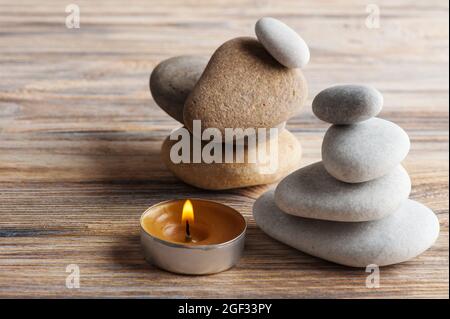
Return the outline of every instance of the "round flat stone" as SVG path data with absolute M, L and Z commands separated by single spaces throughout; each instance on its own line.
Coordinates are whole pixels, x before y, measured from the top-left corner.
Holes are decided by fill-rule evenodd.
M 324 137 L 322 147 L 322 159 L 325 169 L 334 177 L 342 181 L 350 183 L 356 183 L 368 181 L 382 176 L 393 170 L 406 156 L 410 148 L 410 143 L 409 138 L 405 131 L 397 125 L 391 122 L 377 118 L 372 119 L 352 125 L 334 125 L 329 128 Z
M 382 219 L 374 221 L 351 223 L 317 220 L 298 217 L 283 213 L 275 204 L 273 189 L 261 196 L 255 203 L 253 207 L 253 215 L 257 225 L 267 234 L 277 240 L 306 253 L 336 263 L 353 267 L 365 267 L 372 264 L 382 266 L 404 262 L 413 258 L 422 253 L 434 244 L 439 234 L 439 222 L 434 213 L 422 204 L 411 200 L 406 200 L 402 206 L 394 213 Z
M 186 55 L 169 58 L 158 64 L 153 71 L 150 77 L 150 90 L 155 101 L 165 112 L 178 121 L 183 123 L 183 114 L 184 104 L 187 97 L 193 89 L 206 66 L 208 62 L 208 58 L 200 56 L 193 56 Z
M 224 157 L 225 155 L 224 144 L 214 143 L 222 148 L 222 161 L 219 163 L 213 162 L 207 163 L 203 160 L 198 163 L 194 163 L 192 159 L 193 151 L 192 147 L 193 143 L 193 137 L 191 133 L 190 137 L 190 141 L 191 148 L 190 153 L 191 159 L 190 163 L 174 163 L 171 159 L 170 153 L 173 146 L 180 141 L 172 140 L 168 137 L 163 143 L 161 151 L 162 160 L 166 166 L 173 174 L 186 183 L 202 189 L 213 190 L 221 190 L 245 187 L 264 184 L 268 184 L 276 182 L 298 168 L 301 161 L 301 145 L 295 136 L 287 130 L 281 130 L 278 136 L 278 153 L 270 166 L 269 163 L 251 162 L 247 160 L 241 163 L 236 162 L 226 163 Z M 260 150 L 256 148 L 245 146 L 244 157 L 248 159 L 250 150 L 255 151 L 255 157 Z M 270 145 L 271 140 L 267 138 L 265 148 L 266 156 L 269 160 L 271 153 Z M 202 150 L 205 150 L 205 145 L 211 143 L 203 141 Z M 284 156 L 284 154 L 289 154 L 289 156 Z
M 375 116 L 381 111 L 383 104 L 383 97 L 381 93 L 373 87 L 362 85 L 336 85 L 328 88 L 320 92 L 314 99 L 312 103 L 312 109 L 315 115 L 320 119 L 326 122 L 334 124 L 351 124 L 367 120 Z
M 295 171 L 283 179 L 276 188 L 275 195 L 275 201 L 277 206 L 286 213 L 302 217 L 309 218 L 347 222 L 355 222 L 375 220 L 380 219 L 396 211 L 409 196 L 411 188 L 411 181 L 405 169 L 400 165 L 391 172 L 382 177 L 368 182 L 352 184 L 339 181 L 330 175 L 325 169 L 322 162 L 318 162 Z
M 310 52 L 307 44 L 294 30 L 279 20 L 269 17 L 264 17 L 257 21 L 255 28 L 256 35 L 259 41 L 270 54 L 281 64 L 289 68 L 302 68 L 309 62 L 310 56 Z

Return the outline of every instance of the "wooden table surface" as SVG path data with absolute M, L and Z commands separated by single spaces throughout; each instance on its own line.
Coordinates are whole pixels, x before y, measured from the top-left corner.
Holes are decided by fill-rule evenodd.
M 74 1 L 81 9 L 81 29 L 67 29 L 65 7 L 73 1 L 0 1 L 0 297 L 270 297 L 277 298 L 330 297 L 344 298 L 449 297 L 448 198 L 448 104 L 448 2 L 444 0 L 418 1 L 376 1 L 381 12 L 379 29 L 366 26 L 366 1 L 233 0 L 169 1 Z M 162 140 L 178 124 L 156 106 L 148 90 L 148 75 L 159 61 L 180 54 L 210 54 L 223 42 L 234 37 L 253 34 L 253 25 L 258 18 L 267 15 L 280 18 L 300 32 L 310 46 L 312 58 L 304 72 L 309 84 L 309 98 L 302 112 L 288 122 L 288 128 L 298 137 L 304 148 L 303 166 L 319 160 L 322 138 L 328 125 L 315 118 L 311 111 L 311 100 L 321 90 L 337 82 L 362 82 L 374 85 L 385 95 L 385 106 L 380 117 L 399 123 L 410 135 L 413 147 L 404 163 L 413 181 L 411 197 L 431 207 L 440 219 L 441 231 L 437 243 L 427 252 L 411 261 L 381 269 L 380 289 L 367 289 L 365 270 L 342 267 L 304 254 L 275 241 L 258 229 L 251 215 L 252 204 L 269 186 L 214 192 L 199 190 L 177 180 L 161 163 L 159 151 Z M 165 199 L 195 196 L 220 201 L 238 209 L 249 222 L 245 254 L 236 268 L 216 275 L 195 277 L 174 275 L 154 268 L 144 261 L 140 251 L 138 220 L 145 208 Z M 79 289 L 66 288 L 66 266 L 78 264 L 81 276 Z

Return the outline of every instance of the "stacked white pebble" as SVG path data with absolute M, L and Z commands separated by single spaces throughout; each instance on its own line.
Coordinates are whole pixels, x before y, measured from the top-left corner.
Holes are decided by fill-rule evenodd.
M 315 256 L 344 265 L 356 267 L 365 267 L 371 264 L 382 266 L 406 261 L 422 253 L 434 243 L 439 233 L 439 223 L 434 213 L 422 204 L 408 199 L 411 189 L 411 181 L 401 162 L 406 156 L 411 145 L 408 136 L 397 124 L 374 117 L 382 110 L 383 97 L 375 88 L 359 85 L 341 85 L 326 89 L 317 95 L 313 102 L 313 111 L 319 118 L 332 124 L 326 133 L 322 147 L 322 162 L 318 162 L 296 171 L 281 181 L 277 188 L 264 194 L 255 203 L 253 212 L 257 225 L 269 235 L 293 247 Z

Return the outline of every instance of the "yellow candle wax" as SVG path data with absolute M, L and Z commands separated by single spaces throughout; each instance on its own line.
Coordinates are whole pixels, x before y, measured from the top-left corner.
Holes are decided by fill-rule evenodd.
M 205 200 L 193 199 L 188 201 L 180 200 L 168 201 L 154 206 L 145 213 L 141 220 L 142 228 L 150 235 L 165 241 L 190 245 L 209 245 L 225 243 L 232 240 L 237 237 L 242 233 L 246 226 L 244 218 L 232 208 L 221 204 Z

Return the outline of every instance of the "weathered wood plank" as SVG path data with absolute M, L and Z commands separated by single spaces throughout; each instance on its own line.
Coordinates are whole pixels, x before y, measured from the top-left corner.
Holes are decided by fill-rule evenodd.
M 385 297 L 448 297 L 448 124 L 448 2 L 441 0 L 415 2 L 406 0 L 378 1 L 381 11 L 380 29 L 366 28 L 366 1 L 226 0 L 172 1 L 77 1 L 81 9 L 81 29 L 65 28 L 65 4 L 55 0 L 12 2 L 0 0 L 0 297 L 112 296 L 117 297 Z M 253 23 L 264 14 L 280 18 L 300 31 L 311 47 L 312 59 L 305 72 L 310 88 L 310 97 L 303 112 L 289 121 L 288 128 L 301 140 L 304 150 L 304 166 L 320 159 L 320 147 L 327 125 L 313 116 L 310 108 L 312 97 L 322 89 L 337 82 L 362 82 L 376 85 L 385 95 L 385 107 L 381 116 L 402 125 L 411 137 L 412 149 L 405 163 L 413 182 L 411 198 L 419 200 L 433 209 L 440 220 L 441 233 L 437 243 L 429 251 L 409 262 L 381 269 L 381 288 L 365 288 L 366 273 L 362 270 L 341 267 L 298 252 L 271 239 L 257 228 L 251 215 L 253 201 L 270 186 L 218 192 L 203 191 L 181 183 L 166 170 L 158 156 L 162 140 L 177 124 L 155 105 L 148 90 L 148 75 L 160 60 L 178 54 L 211 54 L 218 45 L 232 37 L 253 34 Z M 140 252 L 138 218 L 148 205 L 171 198 L 194 196 L 217 200 L 235 207 L 248 219 L 249 229 L 245 255 L 237 267 L 221 274 L 203 277 L 178 276 L 161 271 L 145 263 Z M 66 289 L 67 264 L 79 264 L 81 272 L 81 289 Z

